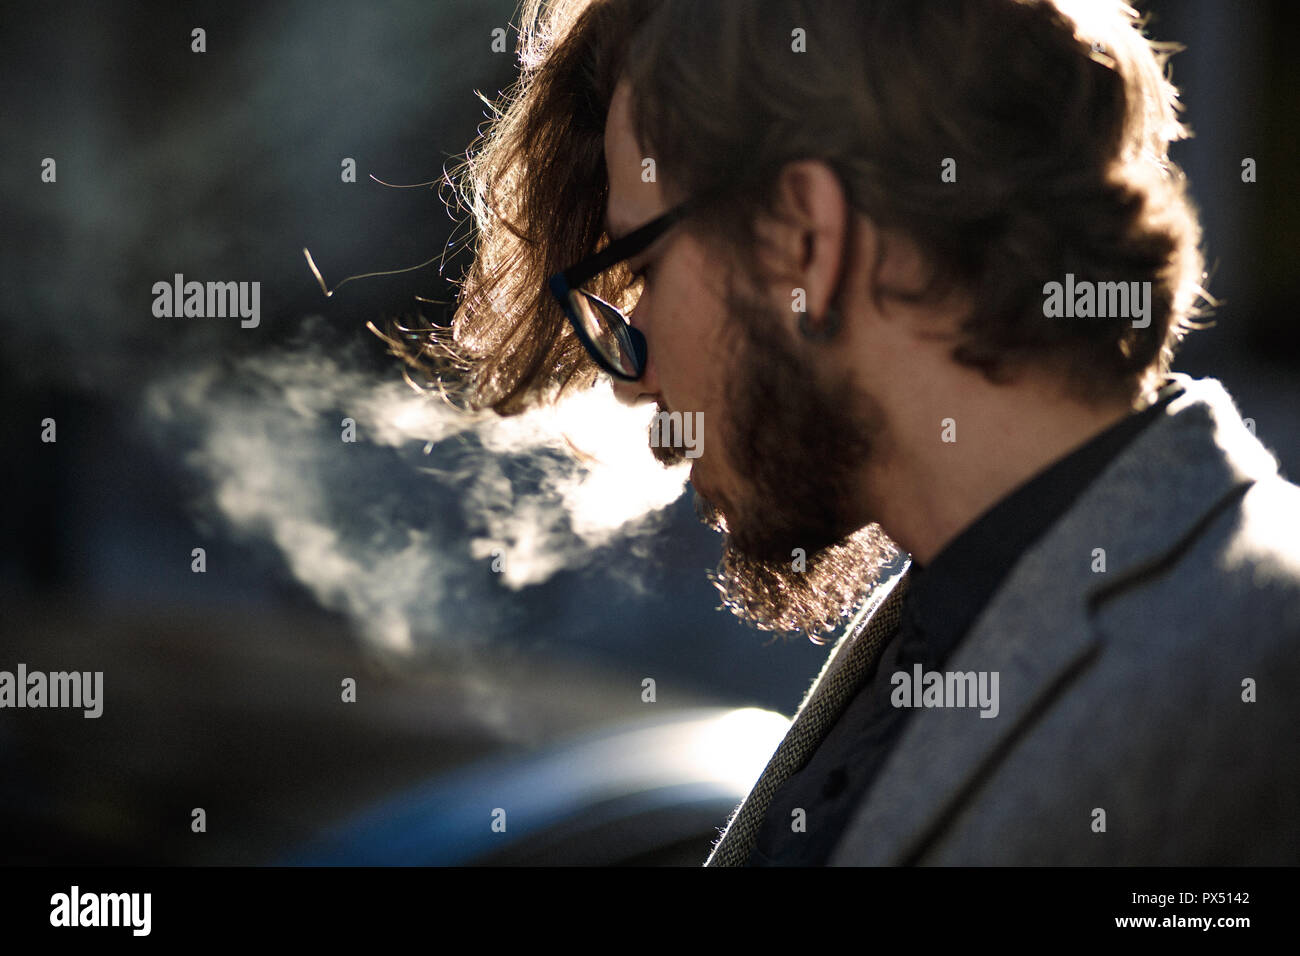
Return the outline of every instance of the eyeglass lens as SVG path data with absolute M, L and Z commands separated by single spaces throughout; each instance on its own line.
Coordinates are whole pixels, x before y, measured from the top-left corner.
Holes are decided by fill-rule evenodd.
M 575 290 L 569 296 L 570 303 L 583 331 L 605 359 L 615 368 L 630 376 L 635 376 L 638 371 L 627 323 L 619 311 L 593 294 Z

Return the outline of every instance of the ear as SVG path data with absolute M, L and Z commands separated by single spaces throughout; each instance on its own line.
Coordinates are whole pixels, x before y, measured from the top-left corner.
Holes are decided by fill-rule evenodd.
M 837 175 L 826 163 L 816 160 L 800 160 L 786 164 L 780 172 L 775 188 L 775 215 L 763 218 L 755 225 L 761 241 L 760 258 L 771 296 L 789 312 L 791 328 L 798 324 L 801 312 L 806 312 L 812 325 L 818 324 L 837 297 L 847 261 L 852 215 L 847 195 Z

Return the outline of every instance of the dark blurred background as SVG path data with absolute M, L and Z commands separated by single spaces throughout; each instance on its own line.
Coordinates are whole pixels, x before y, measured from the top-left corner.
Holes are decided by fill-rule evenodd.
M 0 860 L 40 863 L 268 863 L 407 789 L 487 759 L 528 758 L 579 734 L 703 706 L 767 708 L 789 716 L 824 660 L 826 648 L 749 631 L 719 609 L 705 572 L 718 560 L 718 539 L 696 521 L 688 493 L 625 533 L 585 538 L 553 515 L 543 545 L 515 544 L 534 559 L 523 578 L 494 574 L 483 545 L 519 514 L 543 508 L 551 451 L 510 460 L 475 433 L 428 445 L 413 395 L 366 322 L 392 317 L 443 318 L 467 259 L 462 250 L 420 270 L 351 282 L 326 299 L 305 263 L 306 246 L 332 287 L 347 275 L 408 267 L 442 254 L 459 230 L 437 189 L 381 187 L 434 181 L 470 144 L 491 100 L 516 77 L 514 2 L 400 0 L 378 3 L 6 3 L 0 42 L 0 404 L 6 463 L 0 474 L 0 669 L 104 670 L 104 716 L 88 721 L 78 712 L 0 710 Z M 1298 9 L 1288 0 L 1146 2 L 1153 37 L 1187 45 L 1171 62 L 1196 137 L 1173 148 L 1203 213 L 1217 324 L 1188 338 L 1176 369 L 1221 379 L 1291 477 L 1300 472 L 1300 337 L 1294 317 L 1300 202 L 1295 187 Z M 187 279 L 261 282 L 261 325 L 245 330 L 237 318 L 155 318 L 152 285 L 178 273 Z M 709 844 L 704 833 L 667 855 L 654 862 L 701 862 Z M 338 442 L 344 415 L 371 426 L 355 446 Z M 375 438 L 394 408 L 416 419 Z M 491 52 L 493 28 L 510 26 L 506 53 Z M 208 833 L 191 832 L 191 808 L 207 809 Z M 358 680 L 357 703 L 340 702 L 342 678 Z M 190 52 L 192 28 L 206 29 L 207 53 Z M 1258 182 L 1242 183 L 1242 158 L 1257 160 Z M 343 158 L 356 159 L 357 182 L 339 181 Z M 57 184 L 40 181 L 45 157 L 57 160 Z M 43 419 L 57 421 L 57 443 L 41 442 Z M 655 678 L 656 702 L 642 701 L 643 678 Z M 190 568 L 197 547 L 206 550 L 206 572 Z

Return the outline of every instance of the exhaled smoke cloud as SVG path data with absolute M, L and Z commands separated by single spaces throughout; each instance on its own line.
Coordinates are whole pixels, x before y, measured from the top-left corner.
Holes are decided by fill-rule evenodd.
M 465 612 L 491 603 L 473 590 L 494 579 L 516 589 L 544 581 L 560 569 L 582 566 L 600 547 L 649 528 L 649 518 L 681 496 L 688 469 L 665 470 L 650 455 L 646 433 L 653 407 L 625 408 L 604 385 L 550 407 L 512 418 L 464 413 L 407 387 L 395 370 L 389 378 L 361 372 L 353 358 L 306 343 L 276 351 L 178 372 L 146 390 L 147 416 L 188 447 L 185 460 L 210 485 L 210 503 L 240 535 L 266 536 L 282 554 L 290 571 L 325 607 L 349 614 L 367 637 L 386 650 L 406 651 L 437 635 L 443 621 L 474 627 Z M 488 565 L 500 575 L 488 580 Z

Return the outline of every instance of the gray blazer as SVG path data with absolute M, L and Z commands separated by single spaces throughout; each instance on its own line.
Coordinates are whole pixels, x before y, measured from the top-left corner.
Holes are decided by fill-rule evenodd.
M 1245 426 L 1230 397 L 1216 380 L 1175 375 L 1186 390 L 1118 456 L 1038 542 L 1021 556 L 944 668 L 999 674 L 998 716 L 982 719 L 977 708 L 918 708 L 836 844 L 829 865 L 1251 865 L 1300 863 L 1300 641 L 1300 489 L 1280 478 L 1274 458 Z M 775 789 L 811 755 L 868 673 L 883 643 L 896 631 L 906 572 L 879 589 L 836 645 L 756 785 L 733 815 L 705 865 L 743 865 Z

